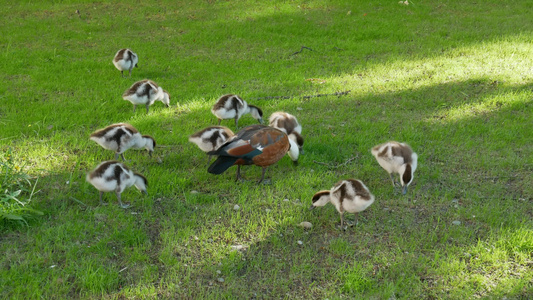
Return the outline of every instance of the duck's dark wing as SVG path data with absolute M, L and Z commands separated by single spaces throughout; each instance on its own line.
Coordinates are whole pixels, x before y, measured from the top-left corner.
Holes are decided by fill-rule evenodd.
M 258 155 L 262 154 L 264 149 L 268 144 L 261 143 L 261 141 L 269 141 L 270 139 L 261 138 L 269 127 L 260 125 L 253 125 L 244 128 L 235 136 L 219 147 L 217 150 L 208 152 L 208 154 L 219 156 L 216 161 L 212 163 L 208 169 L 208 173 L 220 174 L 233 165 L 237 163 L 242 165 L 253 164 L 253 158 Z

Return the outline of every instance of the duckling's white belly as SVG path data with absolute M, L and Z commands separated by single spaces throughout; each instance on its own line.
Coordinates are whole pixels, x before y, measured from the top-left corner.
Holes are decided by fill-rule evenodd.
M 106 192 L 115 191 L 117 188 L 117 181 L 115 180 L 108 181 L 103 178 L 99 177 L 100 178 L 92 178 L 90 182 L 91 182 L 91 184 L 95 186 L 95 188 L 99 190 L 99 191 Z
M 403 158 L 399 157 L 387 158 L 378 157 L 377 160 L 381 167 L 385 169 L 388 173 L 398 173 L 400 167 L 403 163 Z
M 360 212 L 365 210 L 367 208 L 374 202 L 373 196 L 371 200 L 364 200 L 359 197 L 354 197 L 356 198 L 352 201 L 343 201 L 343 207 L 345 211 L 352 213 Z
M 211 142 L 204 142 L 203 138 L 199 137 L 195 137 L 197 138 L 190 138 L 189 141 L 192 142 L 198 146 L 202 151 L 207 152 L 214 150 L 215 150 L 215 148 Z
M 101 138 L 91 137 L 90 139 L 94 141 L 104 148 L 104 149 L 109 150 L 116 151 L 118 148 L 118 144 L 116 141 L 112 140 L 111 141 L 107 140 L 105 136 Z
M 230 110 L 223 108 L 220 109 L 212 111 L 214 115 L 218 117 L 220 119 L 232 119 L 236 117 L 237 115 L 237 113 L 235 109 L 230 109 Z
M 131 95 L 123 97 L 124 99 L 129 101 L 133 104 L 138 105 L 142 105 L 151 104 L 155 101 L 150 101 L 149 97 L 145 96 L 139 96 L 136 94 L 132 94 L 134 95 Z
M 128 61 L 122 59 L 117 62 L 118 61 L 113 61 L 113 62 L 117 69 L 121 70 L 119 71 L 129 70 L 133 68 L 133 64 L 130 60 L 126 60 Z

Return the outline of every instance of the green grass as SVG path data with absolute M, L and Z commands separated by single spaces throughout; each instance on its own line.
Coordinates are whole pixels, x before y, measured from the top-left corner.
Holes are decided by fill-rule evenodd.
M 342 298 L 411 299 L 531 298 L 533 294 L 533 142 L 532 125 L 533 73 L 531 4 L 525 1 L 415 1 L 406 6 L 394 1 L 240 1 L 89 2 L 85 1 L 1 1 L 0 46 L 0 151 L 11 151 L 14 161 L 23 162 L 24 172 L 38 180 L 31 206 L 46 215 L 28 220 L 29 226 L 0 227 L 0 297 L 13 299 L 58 298 L 269 298 L 338 299 Z M 279 109 L 296 115 L 303 127 L 305 153 L 296 168 L 287 156 L 266 171 L 273 184 L 235 183 L 235 167 L 217 177 L 206 172 L 206 155 L 186 139 L 192 132 L 217 123 L 209 108 L 224 93 L 236 93 L 265 112 L 265 118 Z M 143 151 L 127 151 L 128 166 L 149 178 L 148 197 L 130 187 L 121 196 L 134 207 L 123 211 L 111 193 L 104 195 L 111 205 L 98 207 L 98 192 L 84 179 L 87 172 L 114 155 L 88 140 L 89 133 L 115 122 L 129 122 L 145 134 L 153 135 L 159 143 L 152 159 Z M 359 225 L 344 232 L 338 231 L 339 215 L 331 205 L 309 212 L 312 194 L 344 178 L 360 178 L 376 197 L 376 202 L 359 216 Z M 370 147 L 388 140 L 407 141 L 419 155 L 419 166 L 407 196 L 393 193 L 388 176 L 370 154 Z M 154 103 L 148 115 L 120 97 L 135 80 L 153 79 L 171 94 L 171 109 Z M 115 51 L 128 46 L 141 57 L 131 78 L 122 78 L 111 62 Z M 254 166 L 243 168 L 245 178 L 259 178 L 261 169 Z M 302 97 L 348 91 L 346 96 Z M 255 124 L 249 115 L 238 121 L 241 126 Z M 314 224 L 308 231 L 297 225 L 304 220 Z M 235 129 L 230 119 L 222 124 Z

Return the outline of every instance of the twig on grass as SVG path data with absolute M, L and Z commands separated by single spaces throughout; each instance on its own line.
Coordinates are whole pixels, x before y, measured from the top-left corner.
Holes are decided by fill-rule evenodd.
M 313 160 L 314 163 L 324 165 L 329 168 L 338 168 L 346 165 L 357 158 L 358 158 L 358 155 L 356 155 L 351 157 L 344 162 L 339 164 L 334 164 L 322 162 L 317 161 Z
M 349 94 L 352 91 L 348 90 L 347 91 L 331 93 L 329 94 L 320 94 L 304 96 L 301 96 L 302 99 L 307 100 L 311 98 L 321 97 L 330 96 L 341 96 Z M 265 97 L 261 97 L 250 99 L 253 100 L 271 100 L 282 99 L 286 99 L 299 98 L 296 96 L 267 96 Z
M 314 50 L 310 48 L 305 46 L 301 46 L 301 49 L 298 51 L 291 54 L 290 56 L 293 56 L 300 53 L 305 49 L 307 49 L 311 51 L 315 51 Z
M 306 100 L 310 99 L 311 98 L 327 96 L 339 96 L 346 95 L 351 92 L 350 91 L 349 89 L 348 91 L 332 93 L 333 94 L 319 94 L 308 96 L 303 96 L 302 98 Z

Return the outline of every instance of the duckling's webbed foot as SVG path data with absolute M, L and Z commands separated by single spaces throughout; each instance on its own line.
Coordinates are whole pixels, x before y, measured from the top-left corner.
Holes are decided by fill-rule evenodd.
M 272 184 L 272 180 L 268 178 L 266 179 L 261 180 L 257 183 L 261 183 L 265 185 L 269 185 Z
M 408 188 L 406 184 L 404 187 L 403 185 L 402 191 L 402 195 L 404 195 L 408 192 L 407 191 Z
M 349 226 L 345 224 L 341 226 L 339 223 L 337 226 L 336 224 L 336 228 L 342 231 L 346 231 L 347 230 Z
M 345 227 L 352 227 L 357 225 L 358 224 L 357 219 L 357 218 L 353 221 L 349 220 L 345 220 L 344 223 L 345 223 Z
M 119 204 L 121 208 L 126 209 L 130 207 L 132 205 L 128 204 L 125 204 L 121 202 L 119 203 L 121 204 Z
M 128 208 L 132 205 L 125 203 L 124 204 L 121 200 L 121 194 L 117 192 L 116 191 L 116 195 L 118 199 L 120 207 L 124 209 Z

